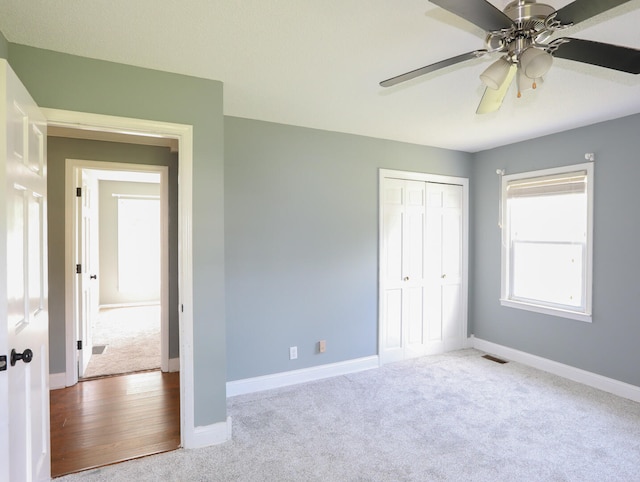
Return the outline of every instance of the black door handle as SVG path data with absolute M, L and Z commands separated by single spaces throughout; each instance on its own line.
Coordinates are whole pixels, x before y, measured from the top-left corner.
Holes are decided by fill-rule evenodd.
M 25 349 L 23 353 L 18 353 L 12 348 L 10 362 L 11 366 L 15 366 L 16 362 L 20 360 L 24 361 L 26 363 L 30 363 L 33 358 L 33 352 L 29 349 Z
M 97 275 L 93 274 L 95 275 L 90 275 L 90 279 L 97 279 Z

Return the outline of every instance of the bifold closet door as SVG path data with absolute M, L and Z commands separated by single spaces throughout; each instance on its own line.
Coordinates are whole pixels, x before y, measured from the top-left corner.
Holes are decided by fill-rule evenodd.
M 380 355 L 383 363 L 391 362 L 462 347 L 461 302 L 462 256 L 462 186 L 401 179 L 385 178 L 382 189 L 383 203 L 381 251 L 381 274 L 383 285 L 381 305 L 381 332 Z

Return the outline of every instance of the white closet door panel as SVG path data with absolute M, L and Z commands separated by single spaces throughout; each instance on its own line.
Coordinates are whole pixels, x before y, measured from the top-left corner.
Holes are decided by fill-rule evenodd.
M 442 259 L 442 275 L 445 275 L 444 281 L 453 279 L 459 280 L 462 274 L 461 251 L 462 238 L 460 213 L 456 210 L 456 212 L 444 212 L 441 219 L 443 236 L 441 245 Z
M 403 237 L 402 233 L 403 227 L 403 216 L 401 210 L 397 209 L 389 209 L 384 215 L 384 223 L 385 227 L 384 240 L 385 246 L 383 254 L 383 271 L 389 287 L 395 287 L 401 282 L 402 276 L 402 255 Z
M 460 328 L 460 304 L 459 300 L 461 295 L 460 291 L 461 289 L 460 285 L 451 284 L 442 286 L 442 315 L 443 337 L 444 340 L 449 340 L 461 337 Z
M 409 210 L 404 216 L 403 244 L 402 253 L 402 272 L 403 280 L 411 286 L 419 286 L 424 277 L 424 227 L 425 219 L 423 210 Z
M 427 335 L 427 342 L 436 342 L 442 340 L 442 305 L 441 286 L 438 284 L 428 284 L 425 290 L 425 320 Z
M 406 343 L 409 345 L 421 345 L 424 343 L 423 328 L 423 291 L 422 287 L 413 287 L 403 289 L 404 300 L 403 309 L 403 325 L 407 330 Z
M 402 347 L 402 290 L 399 289 L 386 290 L 384 302 L 385 336 L 385 344 L 384 349 L 397 349 Z

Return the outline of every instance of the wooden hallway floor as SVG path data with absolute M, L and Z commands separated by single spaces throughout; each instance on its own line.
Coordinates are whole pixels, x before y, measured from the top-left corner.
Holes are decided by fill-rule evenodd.
M 159 370 L 83 381 L 74 386 L 50 392 L 51 414 L 51 466 L 52 478 L 63 475 L 156 453 L 177 449 L 180 445 L 180 390 L 179 373 L 163 373 Z

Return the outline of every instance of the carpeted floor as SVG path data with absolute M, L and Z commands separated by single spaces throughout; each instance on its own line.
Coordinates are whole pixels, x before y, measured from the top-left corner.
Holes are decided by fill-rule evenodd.
M 179 450 L 65 477 L 59 481 L 489 481 L 640 481 L 640 404 L 515 363 L 499 364 L 481 357 L 482 353 L 475 350 L 462 351 L 387 365 L 379 369 L 228 399 L 228 412 L 233 418 L 233 440 L 225 444 L 194 450 Z
M 133 372 L 138 371 L 159 368 L 161 359 L 160 345 L 161 341 L 160 314 L 160 305 L 119 308 L 101 309 L 98 318 L 93 334 L 94 353 L 85 372 L 84 378 Z M 104 347 L 103 353 L 95 353 L 100 346 Z

